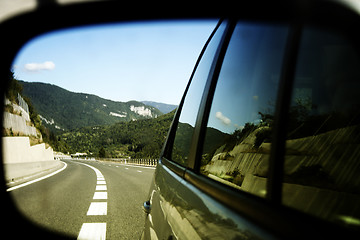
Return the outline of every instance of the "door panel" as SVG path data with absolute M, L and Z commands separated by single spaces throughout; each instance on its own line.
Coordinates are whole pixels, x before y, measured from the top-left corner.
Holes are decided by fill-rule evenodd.
M 276 25 L 253 23 L 238 23 L 229 44 L 220 72 L 211 107 L 206 131 L 202 158 L 195 161 L 201 161 L 200 173 L 205 176 L 224 184 L 231 191 L 244 191 L 262 197 L 266 194 L 267 160 L 271 146 L 269 142 L 273 118 L 268 118 L 274 111 L 273 106 L 276 100 L 279 79 L 288 31 L 288 27 L 284 25 Z M 173 227 L 174 235 L 180 239 L 266 239 L 271 237 L 245 217 L 239 214 L 224 204 L 200 190 L 186 180 L 181 179 L 180 184 L 174 193 L 173 199 L 167 209 L 170 213 L 167 220 Z M 243 181 L 234 181 L 243 174 Z M 263 159 L 263 163 L 259 163 L 258 159 Z M 263 184 L 259 184 L 260 179 Z M 236 172 L 238 176 L 234 176 Z
M 174 234 L 181 239 L 271 239 L 271 236 L 245 218 L 236 213 L 231 209 L 225 206 L 209 196 L 185 180 L 182 180 L 180 185 L 175 194 L 172 204 L 173 211 L 176 212 L 176 216 L 169 220 L 174 221 L 179 219 L 177 216 L 181 216 L 183 218 L 177 228 L 174 228 Z
M 169 222 L 169 218 L 172 219 L 171 215 L 173 214 L 172 207 L 172 203 L 175 193 L 179 187 L 181 178 L 164 165 L 162 161 L 160 160 L 157 166 L 151 186 L 149 196 L 150 208 L 151 208 L 149 212 L 146 216 L 145 223 L 145 227 L 143 235 L 143 239 L 169 239 L 173 236 L 171 223 L 172 221 Z

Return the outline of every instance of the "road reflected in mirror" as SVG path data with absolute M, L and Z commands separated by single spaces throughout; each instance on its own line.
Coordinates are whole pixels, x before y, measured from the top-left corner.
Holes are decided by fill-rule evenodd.
M 3 160 L 7 189 L 20 212 L 30 221 L 57 233 L 86 240 L 89 236 L 97 238 L 128 239 L 139 238 L 144 226 L 144 214 L 141 208 L 146 199 L 162 147 L 172 120 L 200 52 L 216 25 L 216 20 L 198 21 L 144 22 L 100 25 L 63 30 L 45 34 L 29 41 L 19 52 L 8 75 L 10 83 L 5 95 L 3 118 Z

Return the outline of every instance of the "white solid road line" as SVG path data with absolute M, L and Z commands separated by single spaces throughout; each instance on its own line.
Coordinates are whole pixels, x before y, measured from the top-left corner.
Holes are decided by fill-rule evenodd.
M 7 192 L 23 187 L 39 181 L 43 180 L 56 174 L 64 170 L 67 166 L 67 164 L 66 163 L 61 161 L 64 165 L 62 168 L 56 171 L 42 177 L 32 180 L 28 182 L 26 182 L 22 184 L 16 185 L 18 186 L 11 187 L 6 190 Z
M 106 239 L 106 223 L 83 223 L 79 234 L 77 239 L 82 240 L 82 239 L 91 240 L 95 240 Z
M 88 210 L 87 215 L 107 215 L 107 202 L 92 202 Z
M 99 177 L 103 177 L 102 173 L 96 168 L 90 165 L 80 162 L 77 163 L 82 164 L 89 167 L 90 168 L 94 170 L 98 178 Z

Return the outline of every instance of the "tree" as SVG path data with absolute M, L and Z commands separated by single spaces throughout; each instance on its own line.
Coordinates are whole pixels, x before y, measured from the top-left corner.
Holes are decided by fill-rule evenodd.
M 101 158 L 105 158 L 106 156 L 106 152 L 104 148 L 105 147 L 101 147 L 99 151 L 99 157 Z
M 17 96 L 18 92 L 21 96 L 22 94 L 23 88 L 21 84 L 19 84 L 19 83 L 14 76 L 14 73 L 10 71 L 9 72 L 9 80 L 6 93 L 5 91 L 5 95 L 11 102 L 15 102 L 18 103 L 17 100 Z

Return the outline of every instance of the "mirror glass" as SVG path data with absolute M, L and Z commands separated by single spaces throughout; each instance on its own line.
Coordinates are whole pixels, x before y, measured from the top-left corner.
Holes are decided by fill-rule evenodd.
M 7 189 L 21 213 L 32 222 L 56 232 L 73 237 L 84 238 L 88 235 L 118 239 L 130 239 L 139 238 L 144 224 L 144 217 L 141 207 L 147 196 L 157 160 L 176 109 L 202 48 L 217 24 L 216 20 L 196 21 L 157 21 L 100 25 L 69 29 L 48 33 L 31 40 L 20 50 L 9 73 L 10 84 L 4 100 L 3 145 L 3 156 Z

